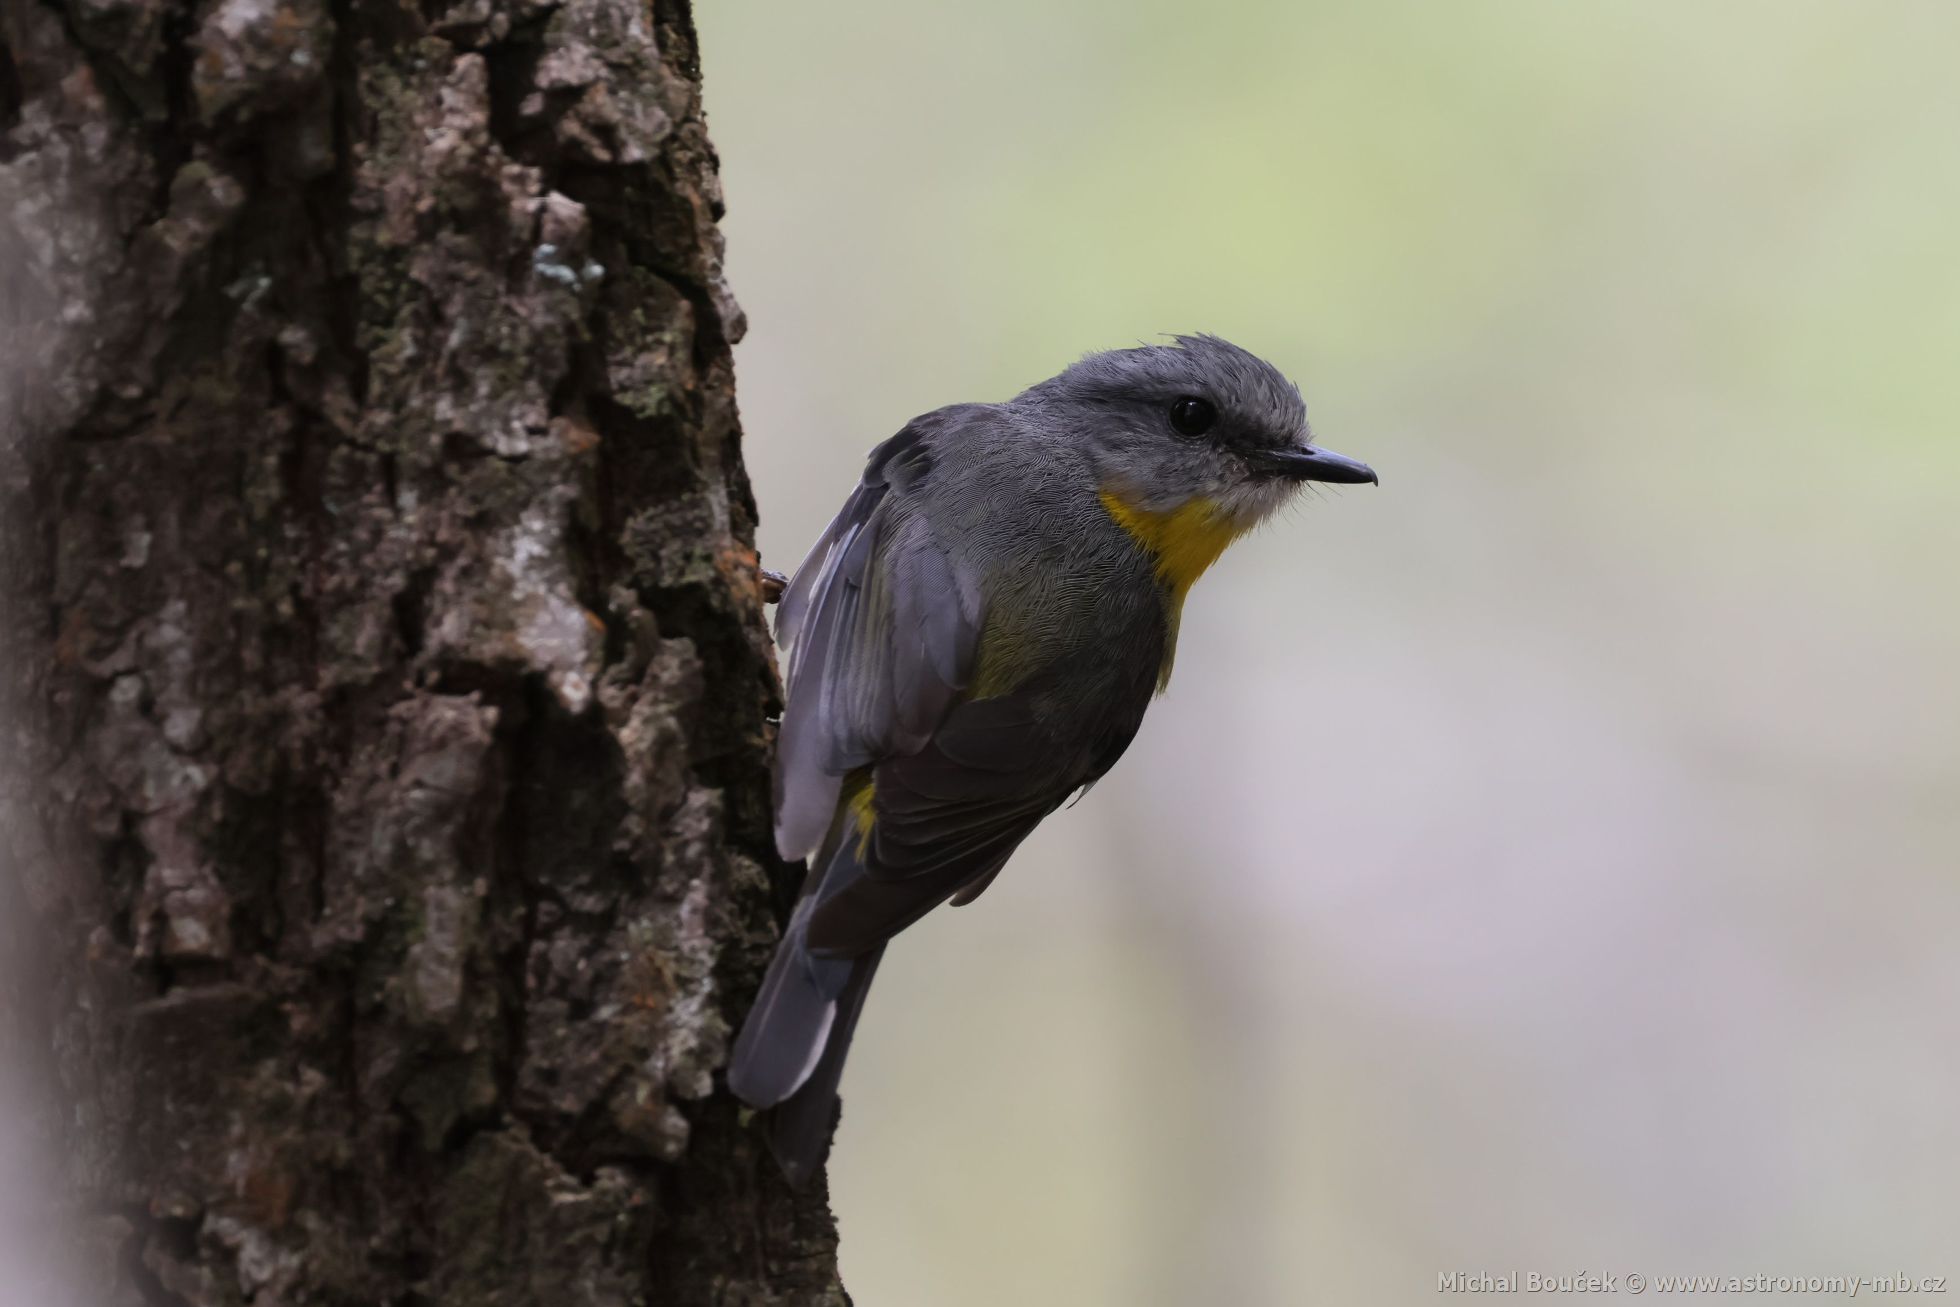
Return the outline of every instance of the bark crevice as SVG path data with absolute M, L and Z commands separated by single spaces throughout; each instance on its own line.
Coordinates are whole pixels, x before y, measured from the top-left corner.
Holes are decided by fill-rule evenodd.
M 1 318 L 13 387 L 5 484 L 12 613 L 11 696 L 34 741 L 23 771 L 50 842 L 8 869 L 48 939 L 54 1074 L 73 1098 L 72 1179 L 116 1228 L 126 1281 L 148 1302 L 842 1303 L 823 1193 L 789 1194 L 717 1073 L 773 938 L 772 900 L 795 875 L 771 850 L 766 755 L 778 690 L 759 600 L 729 350 L 743 323 L 721 275 L 720 197 L 686 8 L 629 1 L 43 0 L 0 15 L 0 281 L 21 291 Z

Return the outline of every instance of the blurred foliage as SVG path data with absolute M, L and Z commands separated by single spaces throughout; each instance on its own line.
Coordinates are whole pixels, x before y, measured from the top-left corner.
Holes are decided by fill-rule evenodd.
M 703 5 L 710 124 L 726 167 L 731 274 L 754 327 L 738 358 L 768 560 L 791 564 L 843 497 L 867 448 L 925 408 L 1008 395 L 1084 352 L 1170 331 L 1216 330 L 1299 377 L 1321 437 L 1383 470 L 1381 490 L 1323 495 L 1237 549 L 1193 596 L 1177 682 L 1113 777 L 1039 835 L 978 906 L 927 920 L 893 950 L 859 1042 L 834 1169 L 848 1283 L 863 1303 L 1410 1302 L 1447 1270 L 1954 1273 L 1960 977 L 1960 603 L 1960 367 L 1960 7 L 1942 3 L 1486 3 L 831 5 Z

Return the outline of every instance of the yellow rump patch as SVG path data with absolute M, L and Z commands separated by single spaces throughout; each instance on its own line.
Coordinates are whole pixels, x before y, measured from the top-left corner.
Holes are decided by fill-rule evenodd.
M 865 858 L 875 819 L 874 804 L 875 788 L 867 769 L 862 785 L 845 795 L 844 808 L 857 832 L 858 844 L 856 852 L 859 859 Z
M 1167 589 L 1167 640 L 1159 678 L 1160 692 L 1170 679 L 1182 604 L 1192 585 L 1247 528 L 1248 524 L 1226 513 L 1216 501 L 1200 497 L 1169 511 L 1148 510 L 1129 503 L 1107 488 L 1100 493 L 1100 501 L 1112 519 L 1154 558 L 1156 573 Z

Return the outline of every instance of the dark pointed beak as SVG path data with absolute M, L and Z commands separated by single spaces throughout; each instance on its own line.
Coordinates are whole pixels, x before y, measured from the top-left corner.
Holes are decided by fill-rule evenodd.
M 1300 481 L 1315 481 L 1333 483 L 1380 483 L 1374 470 L 1365 463 L 1328 450 L 1302 446 L 1279 450 L 1261 450 L 1248 455 L 1247 461 L 1255 470 Z

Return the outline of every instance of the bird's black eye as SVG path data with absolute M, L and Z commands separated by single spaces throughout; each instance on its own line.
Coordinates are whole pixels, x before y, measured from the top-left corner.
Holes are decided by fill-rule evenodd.
M 1176 400 L 1169 409 L 1169 420 L 1174 430 L 1180 434 L 1189 437 L 1201 436 L 1213 426 L 1217 418 L 1216 408 L 1208 401 L 1194 396 L 1186 396 Z

